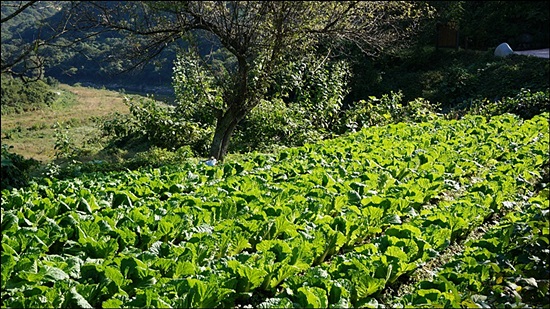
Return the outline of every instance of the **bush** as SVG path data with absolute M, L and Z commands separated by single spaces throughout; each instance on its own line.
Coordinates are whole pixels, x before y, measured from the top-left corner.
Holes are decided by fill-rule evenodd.
M 186 159 L 190 158 L 194 156 L 192 149 L 188 146 L 185 146 L 180 148 L 175 151 L 170 151 L 166 149 L 155 147 L 153 147 L 147 151 L 141 152 L 139 153 L 131 159 L 124 163 L 124 166 L 129 169 L 136 169 L 142 167 L 159 167 L 163 165 L 167 165 L 180 164 Z
M 437 104 L 432 104 L 427 100 L 423 98 L 418 98 L 404 105 L 401 103 L 403 99 L 403 95 L 401 91 L 396 93 L 392 91 L 390 94 L 386 94 L 379 98 L 372 96 L 367 100 L 360 100 L 353 105 L 346 111 L 341 119 L 339 133 L 343 133 L 347 131 L 355 132 L 364 127 L 386 125 L 392 123 L 413 121 L 414 122 L 428 121 L 437 117 Z
M 61 163 L 56 162 L 52 162 L 40 167 L 35 176 L 40 175 L 47 177 L 47 178 L 66 179 L 77 177 L 87 173 L 107 173 L 119 171 L 135 170 L 143 167 L 150 168 L 155 168 L 167 165 L 176 165 L 194 157 L 194 153 L 189 146 L 185 146 L 173 151 L 153 146 L 147 150 L 139 152 L 129 159 L 125 160 L 117 160 L 117 158 L 113 158 L 101 160 L 98 159 L 86 162 L 82 162 L 76 159 L 68 160 Z
M 45 83 L 49 85 L 50 87 L 54 88 L 58 87 L 60 83 L 56 78 L 48 76 L 44 79 Z
M 22 156 L 18 154 L 12 153 L 8 150 L 14 147 L 6 144 L 2 144 L 1 157 L 1 165 L 2 173 L 1 190 L 22 187 L 27 185 L 30 179 L 29 172 L 35 167 L 39 165 L 39 161 L 32 159 L 26 159 Z
M 21 80 L 7 75 L 2 75 L 1 80 L 1 113 L 4 115 L 15 113 L 21 113 L 27 111 L 37 110 L 46 107 L 51 106 L 56 99 L 56 95 L 48 84 L 41 80 L 25 83 Z
M 505 97 L 499 100 L 492 101 L 486 98 L 482 99 L 477 99 L 465 101 L 451 110 L 451 112 L 446 116 L 449 118 L 459 118 L 466 114 L 473 114 L 487 116 L 493 116 L 508 113 L 516 114 L 517 115 L 524 119 L 529 119 L 542 113 L 550 111 L 550 96 L 549 89 L 542 91 L 533 92 L 527 89 L 521 89 L 521 91 L 512 97 Z
M 57 122 L 52 126 L 55 130 L 55 143 L 54 147 L 56 159 L 74 159 L 80 155 L 81 150 L 77 147 L 75 145 L 69 134 L 70 125 L 67 125 L 63 128 L 59 122 Z
M 323 135 L 319 129 L 314 126 L 308 117 L 294 106 L 291 107 L 284 103 L 282 99 L 274 99 L 270 100 L 262 100 L 241 123 L 233 138 L 230 148 L 231 151 L 243 152 L 258 151 L 269 151 L 278 146 L 296 146 L 321 139 Z
M 185 146 L 189 146 L 197 155 L 201 155 L 205 153 L 213 131 L 213 127 L 201 127 L 200 124 L 190 121 L 173 107 L 162 105 L 150 98 L 144 98 L 136 99 L 132 97 L 127 97 L 126 102 L 130 109 L 130 115 L 115 114 L 114 118 L 106 120 L 100 125 L 104 136 L 112 136 L 118 145 L 131 144 L 134 140 L 146 141 L 149 145 L 167 149 L 172 151 Z

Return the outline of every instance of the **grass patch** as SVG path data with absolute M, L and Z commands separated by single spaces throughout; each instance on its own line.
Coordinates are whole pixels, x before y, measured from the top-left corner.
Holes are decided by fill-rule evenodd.
M 74 142 L 74 147 L 86 149 L 90 152 L 98 151 L 102 146 L 99 127 L 95 124 L 100 120 L 116 112 L 124 114 L 130 111 L 123 101 L 124 95 L 119 92 L 60 84 L 58 90 L 58 98 L 51 106 L 32 111 L 27 111 L 17 114 L 3 115 L 1 124 L 2 142 L 9 145 L 13 146 L 12 151 L 27 158 L 32 158 L 45 163 L 52 162 L 56 156 L 56 134 L 60 129 L 65 131 L 70 140 Z

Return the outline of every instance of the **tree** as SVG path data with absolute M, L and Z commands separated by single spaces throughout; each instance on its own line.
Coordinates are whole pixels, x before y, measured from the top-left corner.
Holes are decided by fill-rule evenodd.
M 375 55 L 387 49 L 406 44 L 406 39 L 415 31 L 419 21 L 427 12 L 429 7 L 423 2 L 377 1 L 338 1 L 325 2 L 297 1 L 157 1 L 153 2 L 126 2 L 122 3 L 102 2 L 88 2 L 79 16 L 88 16 L 86 26 L 120 31 L 135 38 L 123 55 L 141 58 L 135 66 L 145 63 L 160 53 L 168 44 L 197 33 L 206 38 L 215 46 L 219 46 L 228 52 L 234 60 L 234 65 L 226 68 L 229 73 L 221 82 L 223 91 L 223 104 L 221 108 L 213 107 L 217 120 L 214 134 L 210 149 L 210 155 L 222 161 L 227 151 L 231 137 L 237 125 L 260 101 L 265 94 L 274 76 L 281 68 L 286 56 L 300 54 L 323 49 L 329 55 L 335 55 L 345 50 L 346 44 L 353 44 L 369 55 Z M 208 65 L 209 61 L 203 61 L 203 65 Z

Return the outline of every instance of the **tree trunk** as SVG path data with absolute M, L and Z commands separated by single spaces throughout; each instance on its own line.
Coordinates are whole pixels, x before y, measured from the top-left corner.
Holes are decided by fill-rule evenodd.
M 247 101 L 253 99 L 249 96 L 248 81 L 248 75 L 249 69 L 246 61 L 246 57 L 240 54 L 235 54 L 238 61 L 238 68 L 235 86 L 232 93 L 228 97 L 228 109 L 222 115 L 218 117 L 210 152 L 210 156 L 215 158 L 220 161 L 223 161 L 228 149 L 231 137 L 237 125 L 253 107 L 247 107 Z
M 237 125 L 246 115 L 246 111 L 241 110 L 237 108 L 230 108 L 219 118 L 217 122 L 215 131 L 210 150 L 210 156 L 215 158 L 220 161 L 223 161 L 228 149 L 231 137 Z

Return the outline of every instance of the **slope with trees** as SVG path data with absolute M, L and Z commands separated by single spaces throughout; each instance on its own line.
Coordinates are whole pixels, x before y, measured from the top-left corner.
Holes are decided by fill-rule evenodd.
M 131 42 L 116 32 L 107 30 L 95 31 L 83 27 L 79 7 L 82 2 L 50 1 L 3 1 L 1 5 L 2 9 L 2 73 L 32 81 L 46 77 L 52 77 L 64 83 L 72 84 L 77 82 L 120 89 L 125 88 L 143 91 L 162 86 L 169 88 L 171 69 L 171 64 L 175 58 L 175 47 L 169 48 L 155 59 L 143 67 L 141 71 L 126 72 L 134 64 L 131 58 L 117 57 L 118 51 Z

